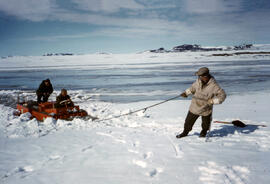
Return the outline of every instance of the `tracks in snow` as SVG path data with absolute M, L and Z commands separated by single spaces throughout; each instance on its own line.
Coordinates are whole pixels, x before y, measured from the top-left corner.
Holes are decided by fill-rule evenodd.
M 96 132 L 97 135 L 102 136 L 105 138 L 107 138 L 111 139 L 111 142 L 115 144 L 125 144 L 126 150 L 130 156 L 130 167 L 136 166 L 135 167 L 141 172 L 145 174 L 142 174 L 151 178 L 157 177 L 158 175 L 164 171 L 164 170 L 159 164 L 155 163 L 154 159 L 154 152 L 149 149 L 142 146 L 140 141 L 135 139 L 135 140 L 129 136 L 127 135 L 116 135 L 118 134 L 111 131 L 107 132 Z
M 226 183 L 235 184 L 243 184 L 247 183 L 249 173 L 250 173 L 249 169 L 246 167 L 236 165 L 234 166 L 223 166 L 211 161 L 208 161 L 198 168 L 201 173 L 200 180 L 203 183 L 207 183 L 207 184 L 211 183 L 220 184 Z

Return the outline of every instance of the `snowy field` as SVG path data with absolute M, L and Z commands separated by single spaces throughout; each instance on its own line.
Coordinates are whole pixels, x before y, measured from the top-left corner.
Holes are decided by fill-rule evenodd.
M 226 57 L 212 57 L 210 52 L 187 53 L 158 54 L 96 55 L 37 57 L 14 57 L 0 60 L 0 183 L 6 184 L 23 183 L 64 183 L 71 184 L 75 183 L 84 184 L 89 183 L 102 184 L 147 183 L 174 184 L 185 183 L 199 184 L 203 183 L 222 184 L 226 183 L 239 184 L 251 184 L 255 183 L 266 184 L 270 182 L 270 127 L 269 113 L 270 91 L 270 55 L 249 55 Z M 142 112 L 112 120 L 99 122 L 86 121 L 79 119 L 68 121 L 48 119 L 43 122 L 29 119 L 29 114 L 24 114 L 19 117 L 13 115 L 15 102 L 18 95 L 30 100 L 35 99 L 34 90 L 42 79 L 50 77 L 56 90 L 49 99 L 54 100 L 60 89 L 64 87 L 69 89 L 72 99 L 90 114 L 102 119 L 129 112 L 177 95 L 190 85 L 196 78 L 193 74 L 201 66 L 208 66 L 228 94 L 226 101 L 222 104 L 214 107 L 213 120 L 219 120 L 230 121 L 239 119 L 249 125 L 244 128 L 237 128 L 230 125 L 212 124 L 209 142 L 204 138 L 199 138 L 201 120 L 198 120 L 189 136 L 180 140 L 175 138 L 176 134 L 182 131 L 185 117 L 190 103 L 190 99 L 178 99 Z M 268 125 L 263 127 L 258 125 Z

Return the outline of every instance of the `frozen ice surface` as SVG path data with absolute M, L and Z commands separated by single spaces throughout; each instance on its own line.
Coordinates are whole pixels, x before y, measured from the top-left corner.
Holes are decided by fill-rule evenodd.
M 262 55 L 219 57 L 210 56 L 212 52 L 189 52 L 185 53 L 150 54 L 152 53 L 138 54 L 114 55 L 89 55 L 71 56 L 67 57 L 63 56 L 39 57 L 13 57 L 4 59 L 0 59 L 0 90 L 20 90 L 33 92 L 38 86 L 43 79 L 50 78 L 55 89 L 59 91 L 62 87 L 72 91 L 77 90 L 82 90 L 91 95 L 91 98 L 108 102 L 130 102 L 156 100 L 165 99 L 174 95 L 187 88 L 196 78 L 194 72 L 200 67 L 205 66 L 209 67 L 215 77 L 226 90 L 227 94 L 254 92 L 264 90 L 270 90 L 270 56 Z M 82 94 L 78 94 L 77 98 L 89 98 Z

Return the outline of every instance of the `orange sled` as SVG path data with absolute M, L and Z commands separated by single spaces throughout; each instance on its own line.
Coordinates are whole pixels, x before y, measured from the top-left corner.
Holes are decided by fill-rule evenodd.
M 46 118 L 50 117 L 56 119 L 72 120 L 73 118 L 78 117 L 88 119 L 93 119 L 92 117 L 88 115 L 86 111 L 79 108 L 79 106 L 75 106 L 69 107 L 69 106 L 58 108 L 54 108 L 55 102 L 46 102 L 38 104 L 37 102 L 30 101 L 28 102 L 17 103 L 17 109 L 19 114 L 25 113 L 27 112 L 31 113 L 32 117 L 35 118 L 40 121 L 44 121 Z

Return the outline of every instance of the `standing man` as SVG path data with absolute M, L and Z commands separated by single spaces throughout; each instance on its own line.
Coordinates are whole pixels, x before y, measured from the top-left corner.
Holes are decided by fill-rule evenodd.
M 45 79 L 47 80 L 43 80 L 36 92 L 37 96 L 37 102 L 39 103 L 43 102 L 47 102 L 50 95 L 53 91 L 53 88 L 51 83 L 49 79 Z
M 176 138 L 181 138 L 187 136 L 190 131 L 191 131 L 194 124 L 200 115 L 202 119 L 202 130 L 200 133 L 200 137 L 205 137 L 210 127 L 211 121 L 212 121 L 212 117 L 213 105 L 220 104 L 225 100 L 226 96 L 225 92 L 217 83 L 214 77 L 209 73 L 209 69 L 206 67 L 201 68 L 195 73 L 199 78 L 193 83 L 191 87 L 186 90 L 180 95 L 185 98 L 189 96 L 189 95 L 193 95 L 191 104 L 187 116 L 185 120 L 184 129 L 182 133 L 176 136 Z

